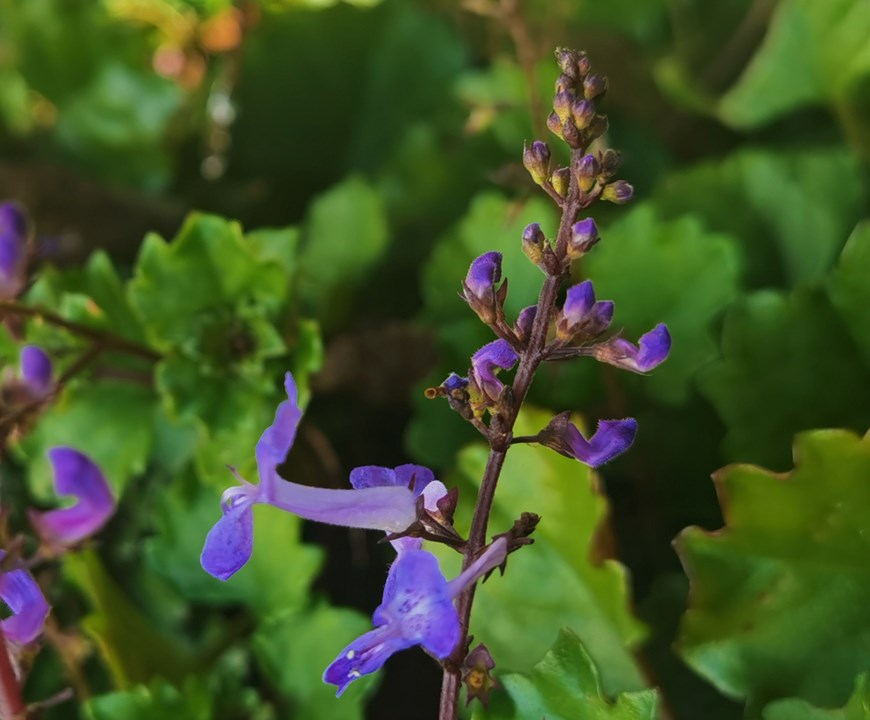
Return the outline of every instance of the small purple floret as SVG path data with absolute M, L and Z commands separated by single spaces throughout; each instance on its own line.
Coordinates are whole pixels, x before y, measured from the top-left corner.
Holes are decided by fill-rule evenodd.
M 573 286 L 568 289 L 563 307 L 563 314 L 566 320 L 572 325 L 580 323 L 589 313 L 592 309 L 595 303 L 595 297 L 593 285 L 591 280 L 587 280 L 579 284 Z
M 482 300 L 487 300 L 494 287 L 501 279 L 502 254 L 498 252 L 492 251 L 479 256 L 472 262 L 465 280 L 466 287 L 478 298 Z
M 20 370 L 21 378 L 33 398 L 40 399 L 47 397 L 54 390 L 53 371 L 52 362 L 48 355 L 39 347 L 35 345 L 27 345 L 20 350 Z
M 55 549 L 61 549 L 78 543 L 100 530 L 116 510 L 116 502 L 109 485 L 100 468 L 86 455 L 75 449 L 67 447 L 55 447 L 47 453 L 54 472 L 55 487 L 59 495 L 77 497 L 76 505 L 44 512 L 30 511 L 29 515 L 31 522 L 44 542 Z
M 571 454 L 574 458 L 591 467 L 597 467 L 608 462 L 628 449 L 633 443 L 637 430 L 637 421 L 631 417 L 623 420 L 603 420 L 599 422 L 596 432 L 587 440 L 573 423 L 567 426 L 568 442 L 571 449 Z
M 0 597 L 13 614 L 0 622 L 4 636 L 11 642 L 17 645 L 25 645 L 37 639 L 41 633 L 50 608 L 38 584 L 26 569 L 13 569 L 0 575 Z M 0 549 L 0 559 L 4 558 L 6 553 Z
M 498 339 L 480 348 L 471 358 L 472 366 L 472 371 L 479 387 L 491 400 L 497 400 L 503 390 L 504 386 L 495 375 L 498 368 L 506 370 L 512 368 L 518 360 L 518 355 L 507 341 Z
M 17 203 L 11 202 L 0 203 L 0 299 L 11 299 L 18 295 L 24 286 L 27 258 L 28 220 L 23 210 Z
M 622 338 L 614 338 L 600 345 L 595 348 L 595 357 L 602 361 L 633 372 L 646 373 L 658 366 L 667 359 L 671 345 L 671 336 L 665 323 L 661 323 L 652 330 L 648 332 L 641 337 L 637 346 Z

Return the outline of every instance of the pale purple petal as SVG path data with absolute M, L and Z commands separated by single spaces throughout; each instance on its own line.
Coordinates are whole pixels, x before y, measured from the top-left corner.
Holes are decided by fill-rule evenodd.
M 50 394 L 54 387 L 52 362 L 48 355 L 39 347 L 34 345 L 27 345 L 22 348 L 20 354 L 20 369 L 21 377 L 31 394 L 36 398 L 43 398 Z
M 597 429 L 593 436 L 587 440 L 573 424 L 567 425 L 568 441 L 571 450 L 571 455 L 578 460 L 592 467 L 597 467 L 608 462 L 628 449 L 633 443 L 637 430 L 637 421 L 631 417 L 623 420 L 603 420 L 599 422 Z
M 41 633 L 50 608 L 39 586 L 26 569 L 14 569 L 0 575 L 0 596 L 13 615 L 0 622 L 0 627 L 7 639 L 18 645 L 25 645 L 35 640 Z M 0 558 L 5 557 L 5 552 L 0 551 Z
M 397 628 L 390 626 L 382 626 L 366 633 L 355 640 L 343 650 L 340 654 L 326 669 L 323 675 L 323 682 L 337 685 L 336 697 L 340 696 L 352 682 L 360 677 L 378 671 L 394 653 L 412 647 L 415 643 L 397 634 Z
M 242 568 L 251 557 L 253 546 L 253 513 L 250 503 L 246 502 L 225 510 L 224 514 L 212 528 L 207 535 L 200 558 L 203 569 L 216 578 L 225 581 Z
M 492 290 L 493 286 L 501 280 L 502 255 L 498 252 L 493 251 L 484 254 L 475 259 L 471 264 L 465 280 L 466 287 L 476 296 L 481 299 L 485 299 Z
M 568 289 L 563 307 L 563 315 L 572 325 L 581 322 L 589 313 L 595 303 L 595 296 L 592 282 L 589 279 L 579 284 L 573 286 Z
M 58 446 L 47 453 L 53 467 L 56 490 L 60 496 L 75 496 L 78 501 L 74 506 L 43 512 L 30 511 L 30 520 L 46 544 L 62 547 L 74 544 L 93 534 L 103 527 L 115 510 L 116 503 L 110 487 L 99 467 L 86 455 L 72 448 Z
M 272 497 L 275 486 L 283 482 L 276 470 L 285 460 L 288 453 L 294 442 L 299 422 L 302 416 L 302 411 L 298 405 L 296 384 L 290 372 L 285 374 L 285 390 L 289 399 L 279 404 L 272 424 L 262 434 L 257 444 L 255 452 L 263 497 L 268 502 Z
M 442 384 L 442 386 L 447 392 L 451 392 L 455 390 L 460 390 L 466 388 L 469 383 L 468 378 L 459 376 L 455 373 L 451 373 Z

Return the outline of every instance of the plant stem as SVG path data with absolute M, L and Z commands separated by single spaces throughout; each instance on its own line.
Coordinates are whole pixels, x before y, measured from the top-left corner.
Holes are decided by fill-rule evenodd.
M 107 350 L 114 350 L 143 358 L 152 362 L 158 362 L 162 356 L 157 352 L 148 347 L 117 335 L 68 320 L 52 312 L 37 306 L 30 306 L 12 301 L 2 301 L 0 305 L 0 320 L 6 314 L 18 315 L 39 318 L 49 324 L 66 329 L 72 333 L 89 339 Z
M 25 708 L 5 637 L 0 630 L 0 720 L 14 720 L 24 717 Z
M 539 295 L 538 307 L 527 348 L 520 354 L 520 362 L 512 388 L 513 401 L 509 410 L 493 418 L 489 428 L 490 451 L 477 499 L 467 543 L 464 551 L 462 569 L 466 569 L 476 558 L 486 543 L 487 527 L 499 478 L 512 438 L 513 428 L 536 371 L 544 359 L 544 350 L 555 307 L 558 290 L 565 273 L 561 260 L 565 255 L 573 224 L 580 209 L 579 195 L 575 175 L 572 171 L 569 189 L 562 207 L 562 215 L 556 241 L 556 255 L 559 260 L 558 268 L 549 272 Z M 467 640 L 476 584 L 472 584 L 459 598 L 457 608 L 461 629 L 460 640 L 452 656 L 445 664 L 439 710 L 439 720 L 457 720 L 461 677 L 459 669 L 466 652 Z M 581 154 L 575 149 L 572 153 L 572 167 Z

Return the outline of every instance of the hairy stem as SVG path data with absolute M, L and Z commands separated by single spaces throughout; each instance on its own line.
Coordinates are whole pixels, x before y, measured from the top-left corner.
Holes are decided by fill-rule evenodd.
M 14 720 L 24 717 L 25 707 L 10 655 L 5 637 L 0 630 L 0 720 Z
M 520 355 L 520 362 L 512 388 L 513 401 L 510 410 L 493 418 L 489 430 L 490 451 L 472 519 L 468 541 L 463 554 L 463 570 L 470 566 L 486 543 L 487 527 L 500 474 L 511 442 L 514 425 L 535 373 L 543 360 L 548 331 L 554 314 L 558 290 L 565 273 L 561 260 L 565 255 L 572 228 L 580 209 L 579 195 L 575 175 L 572 171 L 568 193 L 562 205 L 562 215 L 556 241 L 556 255 L 560 260 L 559 267 L 548 274 L 539 296 L 538 307 L 527 348 Z M 460 686 L 460 666 L 466 652 L 467 640 L 475 589 L 473 585 L 460 595 L 457 608 L 461 626 L 461 637 L 453 655 L 445 664 L 439 710 L 439 720 L 456 720 L 458 713 Z M 572 166 L 581 155 L 577 149 L 572 154 Z

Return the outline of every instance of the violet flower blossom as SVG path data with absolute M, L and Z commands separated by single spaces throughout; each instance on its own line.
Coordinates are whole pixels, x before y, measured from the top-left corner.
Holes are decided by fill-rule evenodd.
M 585 438 L 578 428 L 570 421 L 570 412 L 563 412 L 556 416 L 536 437 L 535 441 L 540 443 L 567 457 L 575 459 L 593 468 L 603 465 L 629 449 L 633 442 L 637 431 L 637 421 L 632 418 L 617 420 L 600 420 L 596 431 L 589 439 Z
M 667 327 L 664 323 L 660 323 L 652 330 L 646 333 L 641 337 L 637 346 L 621 337 L 615 337 L 594 347 L 594 357 L 599 360 L 636 373 L 645 373 L 655 368 L 667 359 L 671 345 L 671 338 Z
M 51 359 L 41 348 L 35 345 L 26 345 L 21 349 L 19 365 L 21 381 L 33 399 L 43 399 L 52 393 L 55 387 L 53 375 L 53 367 Z
M 614 305 L 612 301 L 596 301 L 592 281 L 587 280 L 568 289 L 560 318 L 557 323 L 557 331 L 561 337 L 570 338 L 580 333 L 590 337 L 596 337 L 605 331 L 610 324 L 613 316 Z
M 260 482 L 255 485 L 235 474 L 242 484 L 225 490 L 221 500 L 222 516 L 208 533 L 201 555 L 201 565 L 208 573 L 221 580 L 227 580 L 249 560 L 253 547 L 253 505 L 258 503 L 271 505 L 307 519 L 331 524 L 396 533 L 405 530 L 417 520 L 416 498 L 424 491 L 423 483 L 417 483 L 413 491 L 406 486 L 368 486 L 357 489 L 330 489 L 306 486 L 284 480 L 277 471 L 293 444 L 302 412 L 298 406 L 296 385 L 289 371 L 285 377 L 285 389 L 289 398 L 278 406 L 273 424 L 264 431 L 257 444 L 255 451 Z
M 499 538 L 473 563 L 453 580 L 447 581 L 441 571 L 437 558 L 428 551 L 417 549 L 403 551 L 391 567 L 385 585 L 382 603 L 373 613 L 375 629 L 364 634 L 348 645 L 328 667 L 323 676 L 324 681 L 338 686 L 337 696 L 341 695 L 352 681 L 378 670 L 396 652 L 418 645 L 437 658 L 444 659 L 453 651 L 461 636 L 459 617 L 452 601 L 481 577 L 503 563 L 507 554 L 507 539 Z
M 465 288 L 480 300 L 487 299 L 493 288 L 501 279 L 502 253 L 492 251 L 484 254 L 475 259 L 471 264 L 465 280 Z
M 0 597 L 13 614 L 0 622 L 3 634 L 8 640 L 16 645 L 25 645 L 34 641 L 41 633 L 50 608 L 38 584 L 26 569 L 19 568 L 0 573 Z M 5 556 L 5 551 L 0 550 L 0 560 Z
M 491 401 L 497 401 L 505 385 L 495 376 L 498 369 L 510 370 L 519 359 L 517 354 L 508 342 L 503 339 L 499 339 L 485 345 L 476 352 L 471 359 L 472 366 L 471 373 L 478 387 Z
M 0 299 L 10 299 L 16 297 L 24 287 L 26 276 L 28 231 L 28 219 L 21 206 L 14 202 L 5 202 L 0 205 Z
M 42 512 L 29 510 L 30 521 L 43 541 L 51 548 L 62 549 L 75 544 L 94 534 L 103 527 L 116 510 L 116 502 L 111 489 L 100 468 L 84 453 L 69 447 L 55 447 L 47 453 L 53 468 L 55 485 L 58 494 L 76 497 L 78 501 L 74 506 Z

